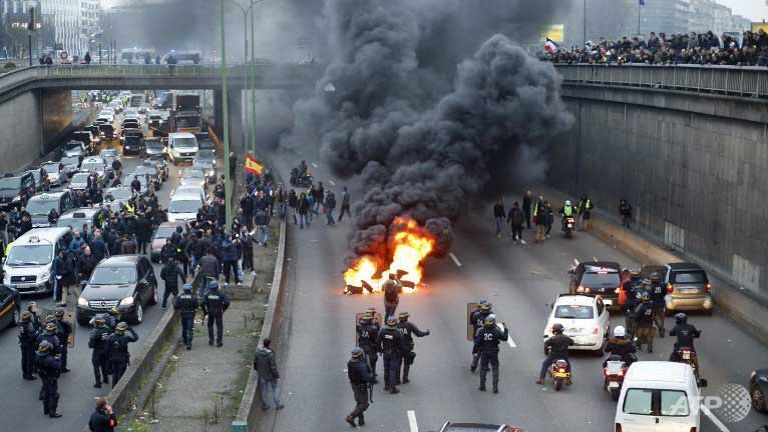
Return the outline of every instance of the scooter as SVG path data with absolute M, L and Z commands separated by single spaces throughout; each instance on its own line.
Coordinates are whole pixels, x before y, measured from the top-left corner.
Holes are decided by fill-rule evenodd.
M 569 364 L 566 360 L 562 359 L 558 359 L 552 363 L 549 369 L 549 374 L 553 379 L 554 388 L 556 391 L 560 391 L 564 383 L 570 385 L 571 381 L 571 373 Z
M 603 374 L 604 374 L 604 389 L 611 394 L 613 400 L 617 401 L 620 395 L 621 389 L 628 367 L 625 362 L 621 360 L 621 356 L 617 355 L 611 355 L 605 363 Z

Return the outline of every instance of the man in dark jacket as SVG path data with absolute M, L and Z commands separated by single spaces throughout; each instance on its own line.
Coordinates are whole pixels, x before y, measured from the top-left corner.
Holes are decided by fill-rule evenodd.
M 563 334 L 565 328 L 560 324 L 558 323 L 553 325 L 552 331 L 553 335 L 545 341 L 545 349 L 548 350 L 548 354 L 546 358 L 542 363 L 539 378 L 535 383 L 543 385 L 547 370 L 551 364 L 560 359 L 564 360 L 568 363 L 570 369 L 569 354 L 569 347 L 576 343 L 569 337 Z
M 108 402 L 106 398 L 101 397 L 97 398 L 96 407 L 89 420 L 89 429 L 93 432 L 113 432 L 114 428 L 117 424 L 117 418 L 113 411 L 112 407 L 108 405 Z
M 179 277 L 182 281 L 182 283 L 186 284 L 186 278 L 179 269 L 174 257 L 168 257 L 164 266 L 160 274 L 161 279 L 163 279 L 165 283 L 161 308 L 163 311 L 167 306 L 167 301 L 171 293 L 176 297 L 178 296 L 178 283 Z
M 400 354 L 401 350 L 403 336 L 397 326 L 397 319 L 393 316 L 386 317 L 386 325 L 381 330 L 378 337 L 379 347 L 379 351 L 383 354 L 384 372 L 385 385 L 384 390 L 394 394 L 401 392 L 396 386 L 396 381 L 402 359 Z
M 522 210 L 524 214 L 526 223 L 527 229 L 531 229 L 531 216 L 532 194 L 530 190 L 525 192 L 522 202 Z
M 177 297 L 174 302 L 174 308 L 180 311 L 180 315 L 182 328 L 182 338 L 188 350 L 191 350 L 191 345 L 194 333 L 194 319 L 198 306 L 199 306 L 198 299 L 192 292 L 192 286 L 188 284 L 183 284 L 183 294 Z
M 504 224 L 504 219 L 506 214 L 503 203 L 502 198 L 499 198 L 493 207 L 493 214 L 495 222 L 496 234 L 497 237 L 500 238 L 502 237 L 502 228 Z
M 343 217 L 345 213 L 351 218 L 350 205 L 350 194 L 346 185 L 343 188 L 341 199 L 340 212 L 338 217 L 338 221 L 341 222 Z
M 627 338 L 625 328 L 621 326 L 617 326 L 614 330 L 614 334 L 612 338 L 610 338 L 603 351 L 611 355 L 618 355 L 628 368 L 636 359 L 635 352 L 637 352 L 637 348 L 632 341 Z
M 270 391 L 271 390 L 276 410 L 284 408 L 280 401 L 280 387 L 279 382 L 280 376 L 276 364 L 275 353 L 270 349 L 271 343 L 271 339 L 267 338 L 263 340 L 263 347 L 256 351 L 253 368 L 257 371 L 259 382 L 260 393 L 262 402 L 262 409 L 266 410 L 269 409 Z
M 93 271 L 100 260 L 97 260 L 90 248 L 86 248 L 82 256 L 77 261 L 77 270 L 78 278 L 77 282 L 88 281 Z
M 519 240 L 522 244 L 526 244 L 522 237 L 523 224 L 525 223 L 526 217 L 523 211 L 519 206 L 518 202 L 514 202 L 513 206 L 510 210 L 507 216 L 507 221 L 510 225 L 513 239 L 513 243 L 516 244 Z
M 236 247 L 232 238 L 229 236 L 223 240 L 221 244 L 221 256 L 223 264 L 222 266 L 225 277 L 225 287 L 229 285 L 230 281 L 230 272 L 232 275 L 233 283 L 241 284 L 239 278 L 237 262 L 238 259 Z
M 403 367 L 402 380 L 402 384 L 409 383 L 409 372 L 417 354 L 413 351 L 415 344 L 412 336 L 421 337 L 428 336 L 431 330 L 422 331 L 413 323 L 408 320 L 409 316 L 409 312 L 401 312 L 397 315 L 399 320 L 397 327 L 400 331 L 403 337 L 401 340 L 401 354 Z M 396 383 L 400 385 L 400 371 L 398 369 Z
M 135 227 L 136 229 L 136 237 L 138 244 L 138 253 L 142 254 L 146 254 L 146 247 L 148 243 L 151 243 L 152 231 L 152 223 L 149 218 L 146 214 L 140 214 L 136 221 Z
M 208 281 L 218 281 L 219 273 L 219 268 L 220 268 L 218 259 L 213 254 L 213 248 L 208 248 L 205 255 L 199 260 L 199 267 L 201 274 L 201 280 L 205 281 L 203 284 L 204 288 L 201 295 L 204 295 L 207 290 Z
M 490 314 L 485 319 L 482 327 L 475 332 L 474 341 L 474 345 L 480 356 L 480 382 L 479 391 L 486 391 L 486 379 L 489 366 L 492 368 L 492 374 L 493 392 L 498 393 L 499 374 L 500 376 L 498 356 L 500 341 L 504 341 L 508 340 L 508 329 L 505 323 L 503 323 L 503 331 L 498 328 L 496 324 L 496 319 L 494 314 Z
M 115 332 L 107 338 L 105 353 L 110 364 L 112 375 L 112 387 L 114 388 L 124 373 L 129 363 L 130 355 L 128 348 L 128 343 L 134 342 L 138 341 L 139 337 L 133 329 L 129 329 L 125 322 L 119 322 L 115 328 Z M 126 330 L 130 332 L 130 335 L 125 334 Z
M 109 383 L 109 373 L 108 364 L 105 351 L 107 340 L 111 333 L 110 329 L 106 322 L 104 315 L 100 314 L 94 318 L 94 328 L 91 332 L 89 339 L 88 345 L 92 350 L 91 360 L 94 373 L 95 381 L 94 388 L 101 388 L 103 383 Z
M 228 309 L 230 302 L 227 295 L 219 290 L 218 282 L 212 280 L 208 285 L 208 291 L 203 295 L 201 305 L 204 315 L 208 316 L 207 325 L 208 329 L 209 345 L 213 345 L 214 339 L 214 323 L 216 326 L 216 346 L 220 348 L 223 344 L 223 313 Z
M 334 225 L 335 223 L 333 216 L 333 212 L 335 209 L 337 204 L 336 199 L 334 192 L 329 190 L 326 194 L 323 206 L 326 216 L 328 225 Z
M 347 364 L 347 371 L 356 404 L 355 408 L 345 419 L 348 423 L 354 427 L 365 425 L 364 413 L 369 406 L 369 386 L 374 383 L 374 377 L 369 365 L 365 361 L 364 351 L 360 347 L 355 347 L 351 353 L 351 357 Z M 355 423 L 355 419 L 358 419 L 358 424 Z
M 21 317 L 21 322 L 19 326 L 19 331 L 18 338 L 21 351 L 21 363 L 23 379 L 28 380 L 36 380 L 35 376 L 33 375 L 35 354 L 35 344 L 39 334 L 38 329 L 32 319 L 32 313 L 25 311 Z
M 38 373 L 42 381 L 41 399 L 43 402 L 44 414 L 52 418 L 57 418 L 63 416 L 57 412 L 59 398 L 58 385 L 58 379 L 60 375 L 61 363 L 55 356 L 54 345 L 47 341 L 42 341 L 37 349 L 35 362 Z
M 137 249 L 138 249 L 136 241 L 134 239 L 130 238 L 128 234 L 124 234 L 123 239 L 120 245 L 120 253 L 124 255 L 130 255 L 137 254 Z

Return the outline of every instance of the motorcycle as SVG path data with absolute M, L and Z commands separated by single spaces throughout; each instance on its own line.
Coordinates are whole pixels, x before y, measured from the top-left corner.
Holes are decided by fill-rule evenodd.
M 604 374 L 604 389 L 611 394 L 614 401 L 618 400 L 626 373 L 628 369 L 627 364 L 621 360 L 621 356 L 617 355 L 611 355 L 605 363 L 603 374 Z
M 575 220 L 572 216 L 570 216 L 565 218 L 564 224 L 564 228 L 565 234 L 567 239 L 572 239 L 574 234 Z
M 558 359 L 552 363 L 549 369 L 549 374 L 553 379 L 554 388 L 556 391 L 560 391 L 562 387 L 564 382 L 569 386 L 571 382 L 571 374 L 570 367 L 567 361 L 563 359 Z
M 290 182 L 292 186 L 297 187 L 309 187 L 312 183 L 312 173 L 308 172 L 303 172 L 297 167 L 292 169 L 290 178 Z
M 699 371 L 697 355 L 696 351 L 688 347 L 679 347 L 676 352 L 676 359 L 678 363 L 688 364 L 692 367 L 694 374 L 697 380 L 700 380 L 699 375 Z

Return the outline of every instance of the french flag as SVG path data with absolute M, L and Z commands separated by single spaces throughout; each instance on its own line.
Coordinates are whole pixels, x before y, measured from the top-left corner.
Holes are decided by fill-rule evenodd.
M 558 51 L 559 47 L 559 45 L 547 36 L 544 46 L 546 52 L 551 53 Z

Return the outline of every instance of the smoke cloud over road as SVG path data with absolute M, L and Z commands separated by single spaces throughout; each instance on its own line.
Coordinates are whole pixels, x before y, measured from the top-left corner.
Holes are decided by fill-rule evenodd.
M 293 127 L 280 144 L 295 148 L 320 141 L 322 157 L 340 177 L 359 176 L 367 192 L 355 209 L 357 228 L 350 242 L 355 254 L 382 255 L 389 226 L 397 215 L 409 215 L 438 237 L 437 256 L 445 253 L 451 242 L 450 220 L 459 216 L 471 202 L 482 195 L 500 175 L 508 179 L 510 171 L 518 169 L 527 176 L 543 173 L 544 167 L 537 156 L 550 138 L 568 129 L 574 121 L 559 98 L 560 80 L 552 66 L 529 57 L 511 37 L 519 41 L 535 41 L 546 18 L 529 10 L 547 10 L 560 2 L 552 0 L 539 1 L 535 8 L 522 9 L 522 2 L 483 1 L 409 0 L 325 0 L 323 23 L 328 30 L 331 59 L 313 97 L 295 103 Z

